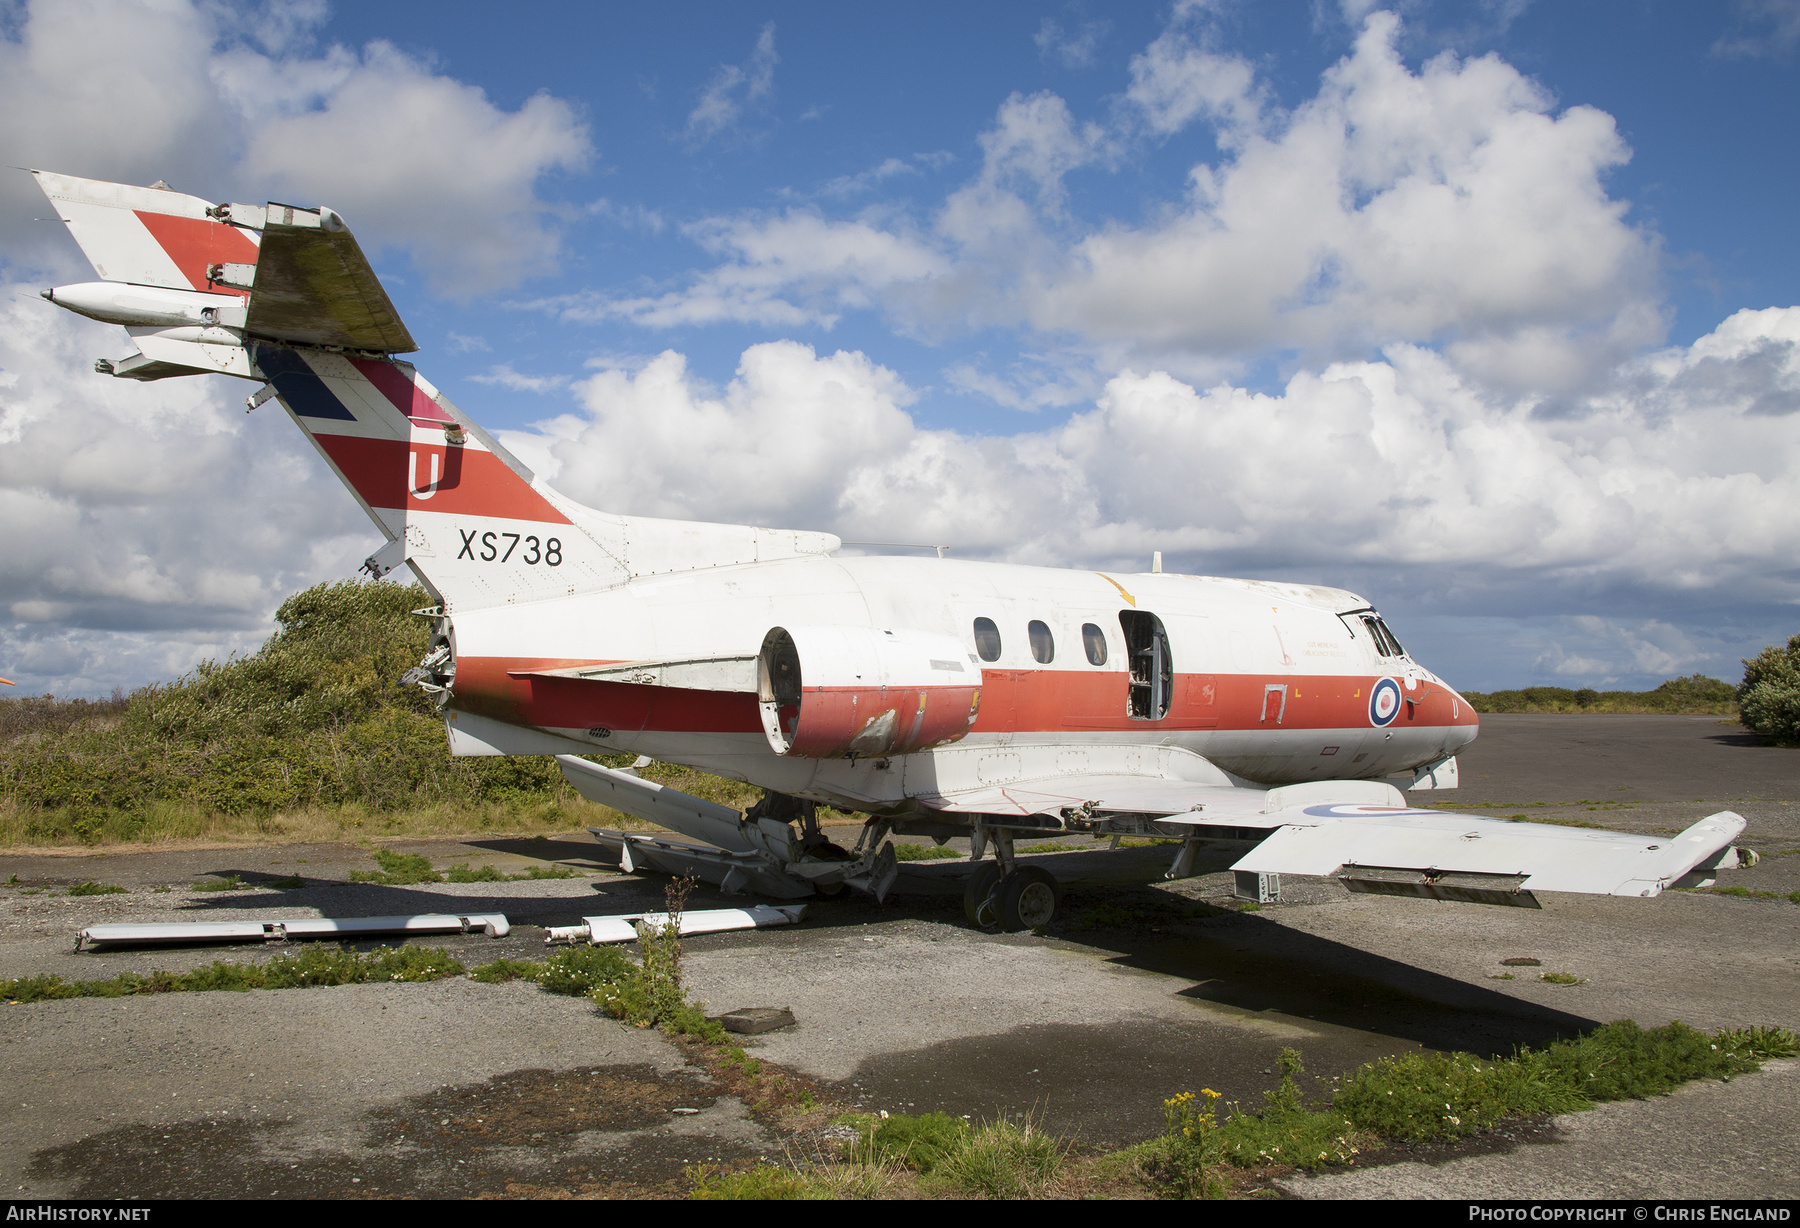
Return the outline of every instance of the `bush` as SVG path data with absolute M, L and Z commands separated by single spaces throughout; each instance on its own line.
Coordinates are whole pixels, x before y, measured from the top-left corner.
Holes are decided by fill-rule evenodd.
M 1486 693 L 1464 692 L 1463 697 L 1475 711 L 1483 713 L 1610 712 L 1656 713 L 1731 714 L 1737 710 L 1737 691 L 1727 682 L 1696 673 L 1689 677 L 1668 680 L 1646 692 L 1608 691 L 1540 686 Z
M 601 945 L 568 948 L 553 955 L 546 960 L 536 979 L 543 988 L 550 992 L 575 996 L 593 995 L 598 991 L 614 990 L 639 976 L 641 969 L 616 947 Z
M 32 811 L 28 839 L 135 839 L 154 833 L 150 821 L 159 806 L 178 804 L 230 815 L 266 815 L 299 807 L 357 805 L 380 814 L 440 803 L 523 803 L 565 796 L 569 791 L 551 757 L 452 759 L 431 696 L 396 681 L 425 654 L 429 622 L 410 613 L 431 600 L 421 587 L 349 581 L 312 587 L 288 599 L 276 613 L 278 629 L 251 657 L 203 662 L 183 678 L 108 701 L 0 700 L 0 792 Z
M 1785 648 L 1769 646 L 1753 660 L 1746 660 L 1744 678 L 1737 691 L 1741 722 L 1756 733 L 1780 746 L 1800 746 L 1800 634 L 1788 640 Z

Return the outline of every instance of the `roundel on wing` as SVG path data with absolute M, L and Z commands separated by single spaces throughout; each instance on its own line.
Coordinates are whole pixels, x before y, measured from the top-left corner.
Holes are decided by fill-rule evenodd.
M 1399 713 L 1402 701 L 1402 695 L 1398 683 L 1392 678 L 1383 678 L 1376 683 L 1371 692 L 1368 711 L 1370 723 L 1377 727 L 1384 727 L 1392 723 Z

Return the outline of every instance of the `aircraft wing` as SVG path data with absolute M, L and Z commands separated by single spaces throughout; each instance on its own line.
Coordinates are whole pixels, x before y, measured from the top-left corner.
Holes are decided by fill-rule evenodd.
M 1730 842 L 1744 830 L 1745 820 L 1732 812 L 1715 813 L 1673 838 L 1511 821 L 1410 807 L 1397 789 L 1381 781 L 1313 782 L 1265 790 L 1172 779 L 1099 775 L 1065 777 L 963 790 L 925 800 L 934 810 L 995 816 L 1139 814 L 1164 831 L 1185 829 L 1201 839 L 1213 828 L 1222 839 L 1260 839 L 1255 848 L 1231 867 L 1236 872 L 1335 877 L 1353 891 L 1536 906 L 1532 890 L 1648 897 L 1691 876 L 1695 885 L 1714 870 L 1739 864 Z
M 1335 877 L 1356 891 L 1535 905 L 1528 892 L 1547 891 L 1650 897 L 1688 877 L 1739 864 L 1730 842 L 1745 829 L 1745 819 L 1726 811 L 1702 819 L 1677 836 L 1666 837 L 1508 821 L 1444 812 L 1362 805 L 1325 804 L 1282 815 L 1286 821 L 1231 868 L 1245 873 L 1284 873 Z M 1205 826 L 1203 814 L 1170 816 L 1164 821 Z

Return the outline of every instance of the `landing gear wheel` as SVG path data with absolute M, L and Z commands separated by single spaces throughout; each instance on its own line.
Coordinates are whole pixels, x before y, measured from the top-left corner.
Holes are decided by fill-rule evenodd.
M 1051 874 L 1037 866 L 1020 866 L 1001 883 L 998 895 L 998 909 L 1001 928 L 1008 931 L 1032 930 L 1048 925 L 1055 915 L 1060 902 L 1060 888 Z
M 816 894 L 823 898 L 835 898 L 843 895 L 848 889 L 844 883 L 840 882 L 829 884 L 814 882 L 814 889 Z
M 971 924 L 985 928 L 996 924 L 1000 918 L 996 898 L 1001 876 L 1000 866 L 994 861 L 985 861 L 977 864 L 965 887 L 964 899 L 965 915 Z

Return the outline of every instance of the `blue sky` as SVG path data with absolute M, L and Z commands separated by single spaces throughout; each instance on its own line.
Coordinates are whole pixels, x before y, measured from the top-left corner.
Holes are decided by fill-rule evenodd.
M 848 537 L 948 541 L 963 555 L 1076 566 L 1140 567 L 1154 548 L 1181 570 L 1338 583 L 1378 601 L 1418 656 L 1458 685 L 1645 685 L 1694 670 L 1736 679 L 1738 660 L 1799 624 L 1800 312 L 1794 312 L 1797 0 L 1329 3 L 654 6 L 294 3 L 241 7 L 74 1 L 0 8 L 4 162 L 173 186 L 208 197 L 330 204 L 350 219 L 421 344 L 420 368 L 572 495 L 609 509 L 831 529 Z M 242 419 L 227 380 L 98 389 L 90 358 L 118 347 L 103 325 L 46 318 L 35 289 L 84 275 L 71 243 L 41 224 L 28 181 L 0 186 L 0 240 L 11 330 L 0 347 L 0 507 L 35 544 L 0 566 L 0 652 L 29 687 L 79 694 L 139 684 L 255 643 L 284 592 L 351 572 L 373 540 L 275 418 Z M 282 509 L 261 524 L 242 501 Z

